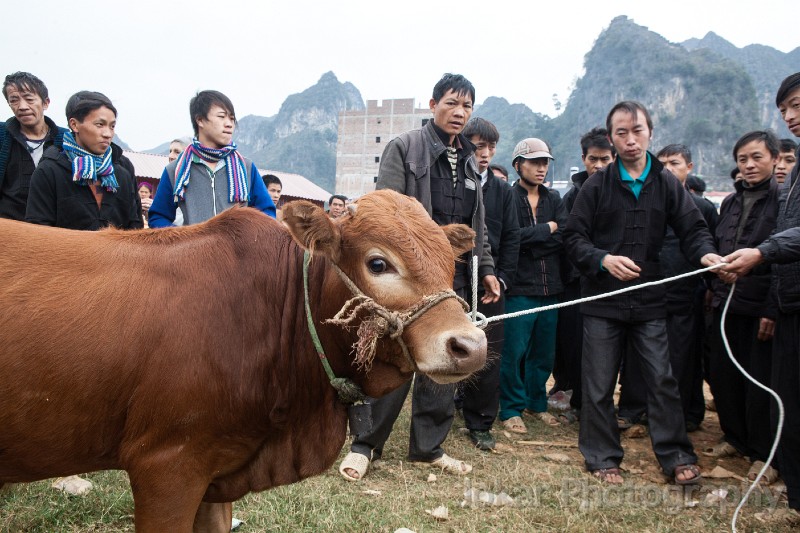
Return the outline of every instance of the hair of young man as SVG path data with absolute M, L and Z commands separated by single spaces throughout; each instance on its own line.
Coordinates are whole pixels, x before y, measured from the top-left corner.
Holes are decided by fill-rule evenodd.
M 665 158 L 676 155 L 681 155 L 686 163 L 687 164 L 692 163 L 692 154 L 690 149 L 686 145 L 682 144 L 671 144 L 666 146 L 659 151 L 656 156 L 659 159 L 663 157 Z
M 197 92 L 190 102 L 190 115 L 195 136 L 197 136 L 199 132 L 198 120 L 207 118 L 209 112 L 212 106 L 216 105 L 222 108 L 234 117 L 234 124 L 236 124 L 234 105 L 229 98 L 221 92 L 213 90 L 205 90 Z
M 780 144 L 778 139 L 773 132 L 766 130 L 757 130 L 746 133 L 738 139 L 733 149 L 733 157 L 735 162 L 737 159 L 738 151 L 744 146 L 755 141 L 760 141 L 764 143 L 768 151 L 771 155 L 774 158 L 778 156 L 780 151 Z
M 619 111 L 622 111 L 632 115 L 636 119 L 637 115 L 637 111 L 641 112 L 644 117 L 649 130 L 652 134 L 653 128 L 653 123 L 649 113 L 645 107 L 641 103 L 634 101 L 621 101 L 612 107 L 611 111 L 608 113 L 606 121 L 606 129 L 612 134 L 612 118 L 615 113 Z
M 737 175 L 741 174 L 740 173 L 740 169 L 739 171 L 738 167 L 734 167 L 730 172 L 729 174 L 731 179 L 734 181 L 736 180 Z
M 439 101 L 448 91 L 453 90 L 457 95 L 462 96 L 468 93 L 474 105 L 475 101 L 475 89 L 471 82 L 462 75 L 456 74 L 446 73 L 436 84 L 433 89 L 432 97 L 434 101 L 438 103 Z
M 602 150 L 607 150 L 611 151 L 612 155 L 615 155 L 615 150 L 609 139 L 608 130 L 601 128 L 594 128 L 583 135 L 580 140 L 582 155 L 586 156 L 590 148 L 596 148 Z
M 776 107 L 780 107 L 781 103 L 796 89 L 800 88 L 800 72 L 797 72 L 786 77 L 782 82 L 777 92 L 775 103 L 776 103 Z
M 276 176 L 271 174 L 267 174 L 262 177 L 262 178 L 265 184 L 268 188 L 270 184 L 276 184 L 282 187 L 282 183 L 280 179 Z
M 4 96 L 8 102 L 7 90 L 9 86 L 16 88 L 19 92 L 26 91 L 36 93 L 44 102 L 48 97 L 48 90 L 44 83 L 37 77 L 30 73 L 19 71 L 12 74 L 7 75 L 3 84 L 2 91 Z
M 332 195 L 328 203 L 330 205 L 331 205 L 333 201 L 337 199 L 342 201 L 345 205 L 347 202 L 347 197 L 343 195 Z
M 479 117 L 476 117 L 469 120 L 462 133 L 468 140 L 475 136 L 484 141 L 490 143 L 496 143 L 499 141 L 500 135 L 494 124 L 489 121 Z
M 780 152 L 790 152 L 794 153 L 797 149 L 798 145 L 793 139 L 784 138 L 779 140 Z
M 509 175 L 509 174 L 507 169 L 502 165 L 498 164 L 489 164 L 489 169 L 493 171 L 495 170 L 499 170 L 507 179 Z
M 108 97 L 101 93 L 92 91 L 80 91 L 71 96 L 67 102 L 66 107 L 66 115 L 67 121 L 74 118 L 79 122 L 83 122 L 86 117 L 92 112 L 102 107 L 106 107 L 112 111 L 115 117 L 117 116 L 117 111 Z

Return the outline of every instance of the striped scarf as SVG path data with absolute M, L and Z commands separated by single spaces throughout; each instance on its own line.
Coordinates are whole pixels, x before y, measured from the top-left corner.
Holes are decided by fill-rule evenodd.
M 87 151 L 77 144 L 72 131 L 63 133 L 63 150 L 72 161 L 73 181 L 85 187 L 99 179 L 101 185 L 106 191 L 116 193 L 118 186 L 112 162 L 112 149 L 110 145 L 103 155 L 99 156 Z
M 189 183 L 192 159 L 194 155 L 207 162 L 214 163 L 224 159 L 226 168 L 230 203 L 249 202 L 249 192 L 247 182 L 247 178 L 244 160 L 238 152 L 236 143 L 234 142 L 227 146 L 219 149 L 203 146 L 195 136 L 192 143 L 182 153 L 179 157 L 176 164 L 175 181 L 173 193 L 173 197 L 175 204 L 184 198 L 185 190 Z

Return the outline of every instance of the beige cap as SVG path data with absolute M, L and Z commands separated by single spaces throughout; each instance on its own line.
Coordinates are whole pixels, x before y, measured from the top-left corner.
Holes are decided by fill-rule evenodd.
M 519 142 L 515 147 L 512 158 L 512 164 L 518 157 L 522 157 L 526 159 L 547 158 L 554 160 L 547 145 L 543 140 L 536 138 L 528 138 Z

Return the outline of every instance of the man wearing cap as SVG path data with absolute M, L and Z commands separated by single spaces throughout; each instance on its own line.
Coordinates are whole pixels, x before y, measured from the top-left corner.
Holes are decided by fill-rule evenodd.
M 560 258 L 562 247 L 562 233 L 568 217 L 560 196 L 543 185 L 552 156 L 546 142 L 536 138 L 527 138 L 518 143 L 513 153 L 512 164 L 520 179 L 512 186 L 520 227 L 520 245 L 515 280 L 508 292 L 506 312 L 511 313 L 557 303 L 559 295 L 563 290 L 560 272 Z M 524 434 L 527 429 L 521 417 L 523 412 L 541 420 L 549 425 L 559 425 L 558 420 L 547 411 L 546 383 L 552 371 L 555 350 L 556 330 L 558 313 L 556 309 L 505 319 L 505 339 L 501 361 L 500 409 L 499 417 L 507 431 Z
M 800 512 L 800 386 L 800 281 L 800 172 L 800 165 L 796 165 L 781 189 L 776 232 L 756 248 L 744 248 L 736 251 L 724 259 L 731 264 L 723 268 L 739 276 L 746 275 L 752 268 L 761 263 L 772 265 L 772 283 L 778 308 L 773 340 L 772 386 L 782 399 L 785 410 L 785 422 L 777 454 L 778 468 L 787 488 L 788 504 L 791 509 Z M 777 93 L 776 104 L 788 128 L 795 136 L 800 137 L 800 71 L 784 79 Z M 777 419 L 777 408 L 773 402 L 773 419 Z
M 500 285 L 494 273 L 494 266 L 485 226 L 481 182 L 472 144 L 462 133 L 472 113 L 475 91 L 471 82 L 461 75 L 446 74 L 436 83 L 429 103 L 433 116 L 423 127 L 402 134 L 388 143 L 381 158 L 376 188 L 393 190 L 418 199 L 436 224 L 464 223 L 476 232 L 475 247 L 456 260 L 453 288 L 458 295 L 468 299 L 471 275 L 471 256 L 478 255 L 478 276 L 485 289 L 483 303 L 494 303 L 500 299 Z M 472 466 L 446 454 L 441 447 L 451 427 L 455 412 L 454 395 L 456 384 L 439 385 L 423 374 L 415 373 L 412 397 L 412 411 L 408 458 L 412 461 L 428 463 L 444 471 L 465 475 L 472 471 Z M 339 471 L 348 481 L 358 481 L 366 474 L 372 461 L 379 459 L 411 386 L 410 382 L 380 399 L 370 399 L 372 427 L 358 432 L 351 446 L 351 451 L 341 463 Z
M 639 102 L 625 101 L 615 105 L 607 115 L 606 126 L 618 156 L 617 161 L 589 178 L 581 188 L 569 217 L 564 236 L 565 250 L 582 274 L 582 297 L 594 296 L 662 278 L 659 257 L 667 227 L 671 227 L 680 240 L 682 253 L 696 266 L 716 264 L 722 260 L 715 251 L 712 237 L 700 212 L 678 179 L 647 151 L 652 133 L 652 121 L 646 109 Z M 665 285 L 654 286 L 581 304 L 584 321 L 582 373 L 583 397 L 579 443 L 588 470 L 601 481 L 614 484 L 622 483 L 619 466 L 624 457 L 612 401 L 623 347 L 628 356 L 640 360 L 643 379 L 648 389 L 647 405 L 653 449 L 663 471 L 678 484 L 696 483 L 700 477 L 697 459 L 686 433 L 677 383 L 670 370 L 666 326 Z

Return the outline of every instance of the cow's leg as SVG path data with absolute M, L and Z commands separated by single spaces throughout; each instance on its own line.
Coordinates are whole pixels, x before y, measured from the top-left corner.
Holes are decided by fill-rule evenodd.
M 225 533 L 230 531 L 232 522 L 232 503 L 210 503 L 202 502 L 199 507 L 195 517 L 193 533 Z
M 151 533 L 167 531 L 186 532 L 192 531 L 196 515 L 208 486 L 208 481 L 189 474 L 168 469 L 148 469 L 142 475 L 134 471 L 129 471 L 135 509 L 135 528 L 137 533 Z

